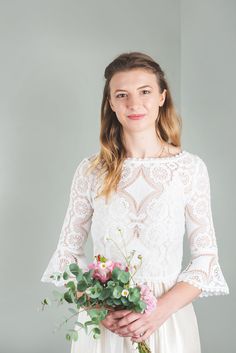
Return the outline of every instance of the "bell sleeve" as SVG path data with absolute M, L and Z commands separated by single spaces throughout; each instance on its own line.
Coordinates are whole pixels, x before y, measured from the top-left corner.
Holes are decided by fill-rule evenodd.
M 196 166 L 194 174 L 192 178 L 192 188 L 188 195 L 185 207 L 185 225 L 187 237 L 190 249 L 191 260 L 187 267 L 178 275 L 177 282 L 183 281 L 193 285 L 201 290 L 199 297 L 206 297 L 212 295 L 222 295 L 229 294 L 229 289 L 221 269 L 219 262 L 218 251 L 212 215 L 211 206 L 210 184 L 208 172 L 206 164 L 200 157 L 196 155 Z
M 59 281 L 58 279 L 49 277 L 54 273 L 63 272 L 70 263 L 77 263 L 83 270 L 87 268 L 87 261 L 84 250 L 84 246 L 87 240 L 91 225 L 93 210 L 91 199 L 89 177 L 85 175 L 85 171 L 88 164 L 88 159 L 84 158 L 79 164 L 74 174 L 70 190 L 69 203 L 64 220 L 56 249 L 53 254 L 44 273 L 41 278 L 42 282 L 54 283 L 57 287 L 62 286 L 66 283 L 62 277 Z

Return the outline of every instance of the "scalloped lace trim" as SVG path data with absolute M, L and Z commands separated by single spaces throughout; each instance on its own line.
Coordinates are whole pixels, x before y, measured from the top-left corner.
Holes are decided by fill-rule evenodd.
M 176 282 L 185 282 L 190 284 L 202 290 L 202 291 L 199 295 L 199 297 L 205 297 L 217 295 L 228 295 L 229 293 L 229 289 L 227 288 L 213 288 L 202 285 L 200 285 L 194 281 L 189 279 L 181 279 Z

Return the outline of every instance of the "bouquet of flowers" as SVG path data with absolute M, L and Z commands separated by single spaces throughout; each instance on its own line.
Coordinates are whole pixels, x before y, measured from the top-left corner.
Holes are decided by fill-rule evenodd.
M 71 318 L 79 315 L 82 309 L 86 310 L 90 320 L 83 324 L 78 320 L 74 323 L 88 334 L 88 326 L 92 326 L 90 333 L 93 333 L 93 338 L 98 339 L 101 333 L 100 326 L 100 321 L 104 320 L 109 311 L 120 310 L 124 309 L 142 313 L 150 312 L 156 308 L 157 304 L 157 300 L 149 289 L 144 283 L 140 285 L 134 282 L 133 277 L 139 266 L 131 266 L 131 261 L 135 252 L 134 250 L 128 257 L 124 256 L 127 263 L 115 262 L 107 258 L 100 254 L 94 257 L 94 261 L 88 265 L 88 271 L 83 271 L 76 262 L 68 265 L 63 273 L 55 273 L 50 277 L 57 280 L 64 279 L 67 290 L 63 293 L 53 291 L 59 304 L 66 302 L 74 305 L 68 309 L 72 314 Z M 151 353 L 150 349 L 145 341 L 138 342 L 138 349 L 139 353 Z M 70 329 L 66 335 L 66 340 L 78 340 L 78 330 Z M 52 304 L 50 299 L 46 298 L 41 302 L 43 306 Z M 140 266 L 142 261 L 142 256 L 139 254 Z M 67 319 L 62 324 L 68 321 Z

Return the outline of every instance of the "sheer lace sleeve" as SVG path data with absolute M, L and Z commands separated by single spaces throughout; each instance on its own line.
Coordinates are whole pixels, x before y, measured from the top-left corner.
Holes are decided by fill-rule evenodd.
M 196 156 L 196 168 L 192 182 L 192 188 L 185 206 L 185 219 L 186 231 L 191 253 L 191 260 L 187 267 L 178 276 L 177 282 L 184 281 L 189 283 L 201 289 L 202 290 L 199 297 L 205 297 L 211 295 L 218 295 L 229 294 L 229 289 L 221 270 L 218 257 L 218 251 L 213 222 L 211 207 L 210 184 L 208 172 L 206 165 L 200 157 Z
M 62 286 L 66 282 L 62 279 L 58 281 L 49 277 L 55 272 L 63 272 L 66 266 L 75 261 L 82 269 L 86 269 L 87 261 L 84 251 L 84 247 L 90 230 L 93 211 L 89 183 L 89 177 L 85 175 L 85 170 L 89 162 L 87 158 L 84 158 L 79 164 L 75 172 L 70 190 L 69 203 L 64 220 L 57 246 L 41 279 L 42 282 L 49 282 L 53 283 L 57 286 Z

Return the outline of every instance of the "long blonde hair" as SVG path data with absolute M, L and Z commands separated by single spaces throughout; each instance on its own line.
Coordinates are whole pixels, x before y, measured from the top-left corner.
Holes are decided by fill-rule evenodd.
M 164 76 L 164 72 L 161 68 L 159 64 L 146 54 L 139 52 L 129 52 L 121 54 L 112 61 L 105 69 L 104 75 L 106 80 L 103 92 L 103 97 L 101 107 L 100 147 L 100 153 L 92 159 L 88 171 L 95 169 L 99 170 L 100 176 L 104 176 L 102 189 L 97 196 L 105 196 L 106 201 L 113 190 L 117 191 L 117 187 L 121 176 L 123 162 L 126 157 L 126 151 L 123 136 L 123 131 L 122 126 L 118 120 L 115 113 L 111 108 L 108 100 L 110 99 L 110 89 L 109 85 L 112 77 L 115 73 L 122 71 L 127 71 L 136 68 L 142 68 L 152 72 L 156 75 L 161 94 L 165 88 L 167 90 L 164 104 L 160 107 L 158 116 L 155 122 L 155 127 L 157 135 L 162 142 L 166 142 L 177 147 L 181 146 L 180 138 L 182 125 L 182 120 L 175 110 L 168 84 Z

